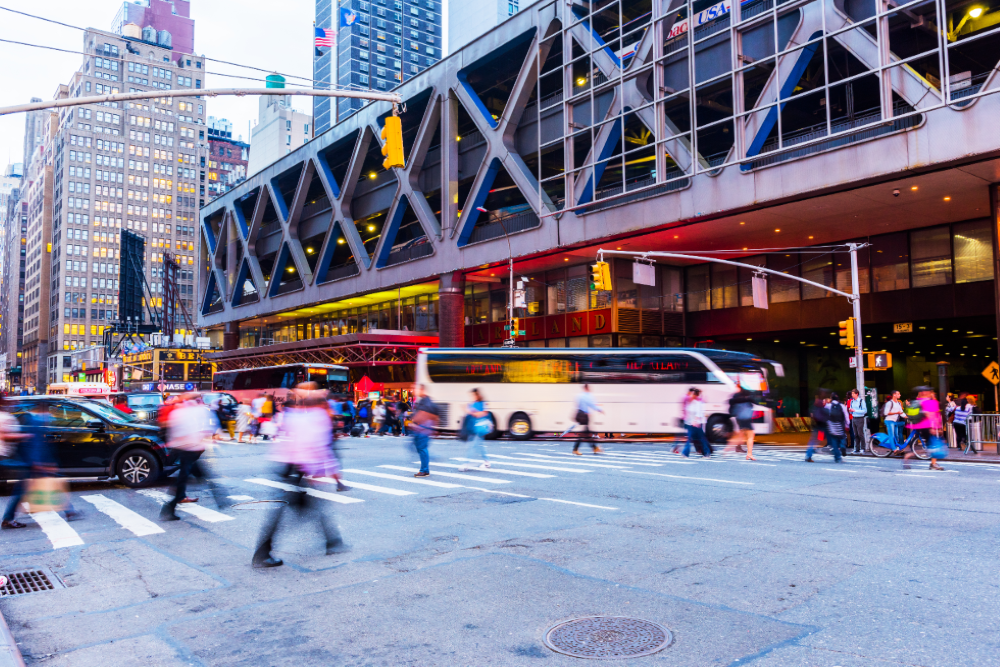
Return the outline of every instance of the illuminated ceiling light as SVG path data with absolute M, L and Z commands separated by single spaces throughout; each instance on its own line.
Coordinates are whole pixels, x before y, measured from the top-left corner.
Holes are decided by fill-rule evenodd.
M 679 237 L 680 236 L 676 235 L 675 234 L 674 239 L 679 239 Z
M 583 86 L 585 85 L 587 81 L 586 77 L 581 77 L 577 78 L 576 82 L 578 86 Z
M 752 338 L 748 338 L 745 340 L 750 341 L 752 340 Z
M 918 186 L 914 186 L 916 185 L 910 187 L 911 191 L 916 191 L 918 190 Z
M 779 341 L 780 340 L 776 339 L 772 342 L 778 343 Z
M 616 250 L 620 250 L 622 249 L 621 247 L 617 247 Z
M 951 199 L 951 197 L 950 196 L 946 196 L 942 199 L 944 199 L 944 201 L 950 201 Z
M 369 174 L 369 178 L 371 179 L 375 179 L 377 176 L 378 175 L 374 172 L 370 172 Z
M 294 267 L 289 267 L 285 270 L 290 273 L 291 273 L 295 271 Z
M 312 254 L 314 251 L 314 249 L 310 247 L 306 249 L 307 254 Z
M 456 136 L 455 140 L 457 141 L 455 142 L 460 142 L 462 138 L 461 136 Z
M 774 231 L 777 233 L 781 231 L 781 229 L 780 228 L 776 228 Z
M 567 262 L 569 261 L 569 258 L 564 258 L 564 261 Z
M 965 333 L 969 334 L 973 334 L 975 332 L 971 331 L 968 331 Z
M 743 221 L 739 222 L 740 225 L 744 225 L 746 224 L 745 221 Z
M 343 244 L 345 243 L 345 239 L 343 238 L 338 238 L 337 243 L 339 244 Z
M 374 225 L 368 225 L 367 229 L 369 232 L 373 232 L 376 229 Z
M 969 16 L 974 19 L 978 19 L 982 15 L 984 11 L 982 7 L 973 7 L 969 12 Z

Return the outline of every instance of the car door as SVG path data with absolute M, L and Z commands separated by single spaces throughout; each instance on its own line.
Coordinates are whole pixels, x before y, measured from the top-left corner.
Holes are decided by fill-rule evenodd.
M 51 402 L 48 407 L 50 418 L 49 423 L 43 427 L 46 439 L 52 444 L 60 470 L 67 473 L 104 473 L 110 464 L 112 453 L 111 438 L 103 421 L 77 404 L 67 401 Z

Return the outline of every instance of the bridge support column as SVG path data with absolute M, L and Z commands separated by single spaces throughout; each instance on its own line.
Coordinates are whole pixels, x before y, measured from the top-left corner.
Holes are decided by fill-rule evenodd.
M 239 321 L 225 322 L 225 327 L 223 335 L 223 351 L 235 350 L 239 348 Z
M 464 334 L 465 325 L 464 316 L 464 299 L 465 277 L 460 271 L 440 275 L 438 320 L 439 328 L 439 347 L 465 347 Z

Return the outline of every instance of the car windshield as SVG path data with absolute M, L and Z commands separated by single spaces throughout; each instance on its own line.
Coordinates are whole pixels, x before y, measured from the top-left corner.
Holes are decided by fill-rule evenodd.
M 127 402 L 130 408 L 135 409 L 147 409 L 159 407 L 163 402 L 162 396 L 159 394 L 149 394 L 147 395 L 130 395 L 126 397 Z
M 136 419 L 101 401 L 88 401 L 86 405 L 90 410 L 107 420 L 116 423 L 134 423 Z

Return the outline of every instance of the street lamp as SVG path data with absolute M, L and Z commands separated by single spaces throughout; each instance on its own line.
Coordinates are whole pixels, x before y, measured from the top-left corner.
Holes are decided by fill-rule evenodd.
M 978 19 L 984 12 L 984 7 L 976 6 L 970 9 L 955 28 L 949 33 L 948 37 L 949 41 L 954 41 L 961 30 L 969 19 Z

